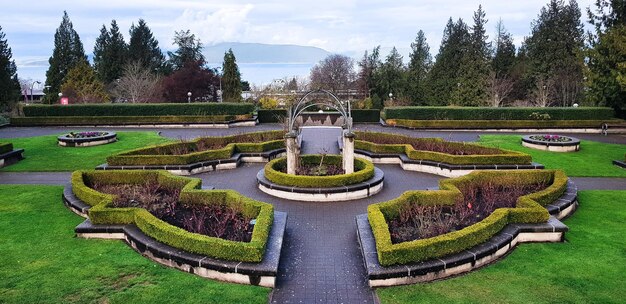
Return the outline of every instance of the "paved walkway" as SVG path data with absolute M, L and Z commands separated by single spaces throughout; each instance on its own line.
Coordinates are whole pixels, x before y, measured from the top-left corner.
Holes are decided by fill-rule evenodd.
M 342 134 L 342 129 L 339 127 L 313 128 L 304 127 L 301 132 L 303 140 L 301 154 L 340 154 L 338 143 L 338 139 Z

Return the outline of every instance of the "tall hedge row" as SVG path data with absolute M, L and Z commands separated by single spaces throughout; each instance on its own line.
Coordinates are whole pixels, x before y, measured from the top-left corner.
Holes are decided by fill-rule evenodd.
M 30 105 L 22 107 L 26 117 L 53 116 L 160 116 L 187 115 L 191 116 L 210 115 L 239 115 L 248 114 L 254 111 L 254 105 L 249 103 L 193 103 L 189 104 L 181 103 L 157 103 L 153 104 L 98 104 L 64 105 Z
M 558 108 L 514 107 L 497 108 L 489 107 L 391 107 L 383 109 L 386 119 L 429 120 L 600 120 L 611 119 L 615 117 L 615 112 L 613 108 L 599 107 Z

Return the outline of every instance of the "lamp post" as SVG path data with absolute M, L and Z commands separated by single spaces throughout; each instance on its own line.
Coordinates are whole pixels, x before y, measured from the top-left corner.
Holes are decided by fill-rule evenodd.
M 58 94 L 59 100 L 59 104 L 61 101 L 61 97 L 62 99 L 63 94 L 64 93 L 60 92 Z
M 192 94 L 193 93 L 189 91 L 187 94 L 188 98 L 188 103 L 190 103 Z
M 223 102 L 222 95 L 223 94 L 222 87 L 222 75 L 220 71 L 223 69 L 221 67 L 217 67 L 216 70 L 218 74 L 219 82 L 219 90 L 218 92 L 219 102 Z
M 30 100 L 32 103 L 33 99 L 33 88 L 35 84 L 41 84 L 41 82 L 40 81 L 36 81 L 32 83 L 30 88 L 31 96 Z
M 393 99 L 393 95 L 391 91 L 388 95 L 390 100 L 392 100 Z

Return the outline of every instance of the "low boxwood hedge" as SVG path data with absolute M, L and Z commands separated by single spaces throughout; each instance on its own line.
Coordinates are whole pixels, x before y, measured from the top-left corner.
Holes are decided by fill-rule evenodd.
M 567 187 L 567 177 L 561 170 L 519 170 L 515 171 L 477 171 L 462 177 L 452 179 L 440 180 L 440 191 L 407 191 L 397 198 L 389 201 L 368 206 L 368 217 L 375 239 L 379 263 L 384 266 L 419 262 L 460 252 L 486 241 L 510 223 L 539 223 L 548 221 L 549 215 L 544 206 L 556 200 L 563 194 Z M 547 182 L 550 186 L 545 189 L 518 198 L 515 208 L 500 208 L 481 221 L 460 230 L 429 238 L 393 244 L 391 240 L 387 219 L 391 219 L 397 216 L 401 207 L 410 204 L 435 205 L 453 205 L 462 195 L 459 189 L 462 184 L 487 181 L 499 184 L 508 184 L 513 183 L 530 184 L 542 181 Z
M 0 143 L 0 154 L 4 154 L 13 151 L 13 144 L 11 143 Z
M 233 154 L 238 152 L 257 153 L 284 148 L 284 131 L 271 131 L 257 132 L 221 137 L 207 137 L 199 138 L 189 142 L 183 142 L 163 144 L 127 151 L 107 157 L 107 163 L 110 165 L 122 166 L 141 165 L 185 165 L 204 161 L 230 158 Z M 196 152 L 180 155 L 168 154 L 168 152 L 184 146 L 193 146 L 201 143 L 203 143 L 207 146 L 216 145 L 223 146 L 223 148 Z
M 286 158 L 282 157 L 273 160 L 267 163 L 264 170 L 267 179 L 273 183 L 286 186 L 306 188 L 323 188 L 338 187 L 356 184 L 371 179 L 374 175 L 374 165 L 369 161 L 355 157 L 354 164 L 355 173 L 330 176 L 315 176 L 293 175 L 280 172 L 286 168 Z M 324 164 L 342 165 L 342 157 L 339 155 L 325 155 L 323 160 Z M 322 155 L 305 155 L 301 157 L 301 163 L 314 164 L 319 164 L 321 160 Z
M 386 119 L 386 125 L 422 129 L 486 129 L 492 129 L 496 128 L 501 129 L 536 128 L 601 128 L 603 123 L 619 123 L 624 121 L 616 119 L 596 120 L 417 120 L 395 119 Z
M 376 109 L 352 109 L 351 114 L 353 119 L 353 123 L 378 123 L 380 120 L 380 110 Z M 282 109 L 259 109 L 258 112 L 258 119 L 260 123 L 273 123 L 280 122 L 287 114 L 286 110 Z
M 530 164 L 533 158 L 530 155 L 520 152 L 502 149 L 484 147 L 476 144 L 455 142 L 447 142 L 439 138 L 414 138 L 402 135 L 373 132 L 361 132 L 356 132 L 355 149 L 358 149 L 380 154 L 398 154 L 402 153 L 406 154 L 408 158 L 416 160 L 425 160 L 455 165 L 481 165 Z M 378 144 L 367 141 L 374 136 L 383 137 L 399 142 L 424 141 L 431 141 L 441 143 L 465 150 L 469 152 L 478 150 L 489 150 L 490 154 L 478 155 L 455 155 L 439 152 L 415 150 L 411 144 Z
M 146 103 L 144 104 L 87 104 L 65 105 L 29 105 L 23 106 L 24 115 L 28 117 L 57 116 L 198 116 L 231 115 L 242 115 L 251 114 L 254 110 L 254 104 L 248 103 Z
M 93 224 L 134 224 L 147 235 L 165 244 L 190 252 L 200 254 L 219 259 L 244 262 L 258 262 L 262 261 L 273 220 L 274 213 L 272 205 L 247 198 L 232 190 L 201 190 L 201 180 L 174 176 L 164 171 L 75 171 L 72 175 L 72 188 L 75 195 L 87 204 L 94 207 L 89 209 L 89 218 Z M 110 184 L 142 184 L 148 181 L 156 181 L 167 187 L 175 187 L 181 189 L 180 196 L 180 202 L 184 204 L 220 204 L 232 206 L 236 205 L 245 216 L 256 218 L 251 240 L 250 242 L 237 242 L 189 232 L 181 228 L 169 224 L 157 218 L 142 208 L 120 208 L 112 207 L 114 196 L 98 192 L 88 186 L 93 183 Z
M 125 125 L 148 124 L 220 124 L 251 119 L 252 114 L 243 114 L 241 115 L 221 115 L 199 116 L 46 116 L 24 117 L 13 117 L 10 123 L 15 126 L 42 126 L 65 125 Z
M 384 109 L 386 119 L 427 120 L 534 120 L 538 119 L 559 120 L 607 120 L 615 118 L 615 110 L 607 107 L 579 107 L 575 108 L 571 107 L 566 108 L 562 107 L 539 108 L 535 107 L 505 107 L 501 108 L 489 107 L 388 107 Z

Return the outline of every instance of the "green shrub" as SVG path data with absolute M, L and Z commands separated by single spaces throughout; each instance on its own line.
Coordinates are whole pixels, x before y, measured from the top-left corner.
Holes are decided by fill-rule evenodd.
M 201 124 L 228 123 L 233 121 L 250 119 L 252 116 L 248 114 L 244 115 L 223 115 L 201 116 L 100 116 L 96 117 L 86 116 L 52 116 L 30 117 L 13 117 L 10 123 L 15 126 L 37 126 L 60 125 L 99 125 L 108 124 L 113 125 L 136 124 Z
M 283 131 L 271 131 L 257 132 L 221 137 L 209 137 L 199 138 L 189 142 L 184 142 L 170 143 L 141 148 L 123 152 L 107 157 L 107 163 L 110 165 L 122 166 L 139 165 L 183 165 L 210 160 L 227 159 L 237 152 L 246 152 L 251 153 L 268 151 L 284 147 Z M 195 146 L 202 142 L 206 146 L 218 145 L 223 147 L 218 149 L 202 151 L 179 155 L 165 154 L 162 152 L 172 151 L 184 146 Z
M 532 120 L 538 117 L 550 117 L 551 120 L 607 120 L 615 118 L 615 111 L 611 108 L 597 107 L 559 108 L 561 107 L 548 108 L 526 107 L 506 107 L 502 108 L 486 107 L 390 107 L 384 109 L 386 119 L 427 120 Z
M 351 113 L 353 120 L 354 123 L 365 123 L 369 122 L 374 123 L 378 123 L 380 120 L 380 110 L 376 109 L 352 109 Z
M 252 113 L 255 105 L 247 103 L 153 103 L 151 104 L 90 104 L 68 105 L 29 105 L 23 107 L 24 115 L 28 117 L 41 116 L 182 116 L 243 115 Z
M 517 164 L 530 164 L 533 158 L 527 154 L 515 151 L 493 148 L 484 147 L 476 144 L 468 143 L 446 142 L 439 138 L 414 138 L 402 135 L 373 132 L 355 132 L 357 140 L 355 140 L 355 149 L 358 149 L 381 154 L 395 154 L 402 153 L 406 154 L 408 158 L 416 160 L 425 160 L 444 163 L 454 165 L 494 165 Z M 454 155 L 445 153 L 429 151 L 422 151 L 416 150 L 411 144 L 378 144 L 367 141 L 376 136 L 381 136 L 394 141 L 409 143 L 413 141 L 445 143 L 445 144 L 455 148 L 472 152 L 486 150 L 490 153 L 479 155 Z
M 354 165 L 355 173 L 329 176 L 315 176 L 293 175 L 287 174 L 279 171 L 286 167 L 286 157 L 275 159 L 266 164 L 264 171 L 267 179 L 272 182 L 280 185 L 307 188 L 324 188 L 345 186 L 359 183 L 371 179 L 374 175 L 374 166 L 371 162 L 359 158 L 355 158 Z M 324 155 L 324 164 L 342 165 L 342 157 L 337 155 Z M 321 155 L 305 155 L 301 157 L 301 162 L 311 164 L 319 164 L 321 160 Z
M 438 258 L 459 252 L 484 242 L 496 234 L 509 223 L 539 223 L 548 221 L 549 214 L 543 206 L 556 200 L 565 192 L 567 185 L 567 177 L 561 170 L 518 170 L 514 171 L 476 171 L 462 177 L 440 181 L 440 191 L 407 191 L 396 199 L 368 206 L 368 219 L 374 235 L 380 264 L 386 266 L 419 262 L 434 258 Z M 538 192 L 532 193 L 518 198 L 515 208 L 499 208 L 486 218 L 479 222 L 460 230 L 429 238 L 394 244 L 392 243 L 387 220 L 397 216 L 401 207 L 410 204 L 435 205 L 454 205 L 457 200 L 461 198 L 462 194 L 459 188 L 463 184 L 483 181 L 491 181 L 498 184 L 516 183 L 529 184 L 548 181 L 550 186 Z
M 386 123 L 391 126 L 399 126 L 413 128 L 421 128 L 425 129 L 432 128 L 459 129 L 473 128 L 482 129 L 505 128 L 503 129 L 526 128 L 600 128 L 603 123 L 610 122 L 623 122 L 616 119 L 604 120 L 415 120 L 393 119 L 387 119 Z
M 0 143 L 0 154 L 4 154 L 13 151 L 13 144 L 11 143 Z
M 354 123 L 365 123 L 370 122 L 375 123 L 379 122 L 380 118 L 380 110 L 376 109 L 353 109 L 351 113 Z M 274 123 L 279 122 L 282 118 L 286 117 L 287 113 L 285 109 L 276 109 L 272 110 L 258 110 L 258 119 L 260 123 Z
M 259 109 L 258 111 L 258 115 L 257 115 L 259 123 L 275 123 L 279 122 L 286 117 L 287 113 L 286 110 L 282 109 Z
M 202 180 L 175 176 L 164 171 L 75 171 L 72 175 L 72 187 L 74 194 L 88 205 L 93 206 L 89 211 L 89 218 L 95 224 L 134 224 L 147 235 L 161 242 L 179 249 L 220 259 L 244 262 L 258 262 L 262 261 L 273 220 L 273 206 L 247 198 L 232 190 L 200 190 Z M 222 204 L 239 207 L 245 216 L 254 217 L 256 221 L 250 242 L 238 242 L 192 233 L 178 227 L 173 226 L 157 218 L 144 209 L 140 208 L 119 208 L 113 207 L 113 196 L 95 191 L 86 185 L 97 182 L 103 184 L 133 184 L 144 183 L 151 180 L 157 181 L 162 185 L 180 188 L 180 202 L 184 204 Z

